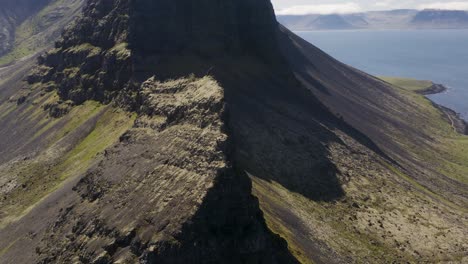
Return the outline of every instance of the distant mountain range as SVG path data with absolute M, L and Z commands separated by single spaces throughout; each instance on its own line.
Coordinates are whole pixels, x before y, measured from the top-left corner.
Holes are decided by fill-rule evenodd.
M 361 13 L 343 14 L 332 14 L 322 15 L 318 14 L 300 15 L 279 15 L 278 19 L 280 23 L 293 30 L 338 30 L 361 29 L 455 29 L 468 28 L 468 11 L 446 10 L 434 10 L 430 9 L 419 11 L 420 10 L 402 9 L 401 10 L 381 11 L 374 11 Z

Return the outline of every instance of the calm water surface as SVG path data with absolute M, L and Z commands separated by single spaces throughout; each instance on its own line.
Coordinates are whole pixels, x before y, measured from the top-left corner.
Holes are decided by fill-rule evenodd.
M 354 67 L 358 68 L 374 75 L 410 77 L 412 78 L 429 80 L 443 84 L 449 88 L 446 93 L 428 96 L 438 103 L 451 108 L 462 114 L 464 118 L 468 121 L 468 30 L 384 30 L 382 31 L 330 31 L 296 32 L 302 37 L 341 61 Z

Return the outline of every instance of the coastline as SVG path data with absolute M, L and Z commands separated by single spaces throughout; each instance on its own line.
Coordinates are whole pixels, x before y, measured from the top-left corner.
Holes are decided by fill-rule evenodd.
M 428 98 L 435 107 L 444 114 L 447 119 L 447 121 L 451 124 L 455 131 L 459 133 L 464 135 L 468 135 L 468 122 L 463 119 L 460 114 L 455 111 L 454 110 L 439 104 Z M 432 83 L 434 84 L 427 88 L 420 90 L 416 91 L 416 93 L 426 96 L 440 93 L 444 92 L 448 90 L 448 88 L 441 84 Z
M 468 135 L 468 122 L 463 119 L 460 115 L 460 114 L 449 108 L 436 103 L 431 100 L 432 104 L 444 114 L 448 120 L 448 122 L 452 124 L 452 126 L 456 132 L 457 132 L 464 135 Z
M 442 93 L 448 90 L 448 88 L 441 84 L 432 83 L 432 84 L 430 87 L 415 91 L 419 94 L 427 96 L 427 95 L 431 95 L 435 94 Z

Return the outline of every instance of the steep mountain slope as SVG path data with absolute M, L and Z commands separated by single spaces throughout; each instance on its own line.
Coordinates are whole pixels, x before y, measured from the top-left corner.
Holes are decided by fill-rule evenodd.
M 36 60 L 26 59 L 0 70 L 0 198 L 0 262 L 13 263 L 357 263 L 460 261 L 466 260 L 467 158 L 462 148 L 450 150 L 453 145 L 464 146 L 467 138 L 455 133 L 442 114 L 423 98 L 341 64 L 277 24 L 270 1 L 264 0 L 196 1 L 176 0 L 169 1 L 91 0 L 85 4 L 83 15 L 72 28 L 67 29 L 55 47 Z
M 37 1 L 27 0 L 14 1 L 6 0 L 0 5 L 0 64 L 9 63 L 35 53 L 42 51 L 46 48 L 51 48 L 54 42 L 49 40 L 55 40 L 61 33 L 64 27 L 74 20 L 85 0 L 41 0 Z
M 209 78 L 192 78 L 161 82 L 150 76 L 164 72 L 152 71 L 160 53 L 172 58 L 180 54 L 208 56 L 246 53 L 270 56 L 271 52 L 247 41 L 253 33 L 242 29 L 251 28 L 268 34 L 258 42 L 274 39 L 274 17 L 270 2 L 233 1 L 229 7 L 219 2 L 211 19 L 202 13 L 214 4 L 210 1 L 193 11 L 190 2 L 141 2 L 137 5 L 132 1 L 91 1 L 85 6 L 84 16 L 73 29 L 67 31 L 55 50 L 39 60 L 41 64 L 27 79 L 28 83 L 22 83 L 19 75 L 15 85 L 23 85 L 27 92 L 22 99 L 12 98 L 3 105 L 8 111 L 1 124 L 18 129 L 22 138 L 38 138 L 37 148 L 31 143 L 26 144 L 25 150 L 31 163 L 16 161 L 22 152 L 12 156 L 6 151 L 3 189 L 1 257 L 3 262 L 82 262 L 135 261 L 164 263 L 209 262 L 232 262 L 295 263 L 284 241 L 267 229 L 257 202 L 250 192 L 250 182 L 246 174 L 232 165 L 230 141 L 226 133 L 229 126 L 225 122 L 224 92 L 217 83 Z M 132 128 L 127 125 L 134 120 L 133 114 L 121 121 L 111 115 L 110 120 L 127 129 L 125 133 L 109 124 L 100 122 L 95 109 L 110 108 L 95 102 L 91 104 L 91 99 L 107 102 L 111 100 L 125 108 L 140 113 Z M 212 39 L 200 38 L 200 46 L 187 45 L 187 41 L 199 37 L 197 28 L 187 28 L 187 11 L 208 20 L 195 19 Z M 171 45 L 153 40 L 154 45 L 147 45 L 138 27 L 164 24 L 153 29 L 155 34 L 164 34 Z M 16 137 L 4 142 L 5 150 L 12 149 L 20 143 Z M 168 31 L 166 18 L 174 19 L 174 27 L 183 31 Z M 164 17 L 148 16 L 147 11 L 162 9 Z M 215 35 L 226 26 L 231 27 L 230 35 Z M 224 25 L 217 24 L 219 12 L 223 13 Z M 27 120 L 15 121 L 14 116 L 27 115 Z M 113 148 L 101 143 L 104 134 Z M 35 196 L 21 195 L 24 187 Z M 187 10 L 179 14 L 181 4 L 187 5 Z M 64 147 L 47 144 L 63 141 Z M 204 44 L 215 46 L 204 52 Z M 81 137 L 75 144 L 69 137 Z M 8 177 L 16 170 L 20 176 Z M 74 124 L 58 125 L 69 120 Z M 56 158 L 48 157 L 45 153 L 52 153 Z M 155 59 L 139 58 L 153 55 Z M 92 113 L 86 113 L 90 103 Z M 85 115 L 80 120 L 76 113 Z M 10 129 L 5 129 L 5 135 L 9 135 Z M 56 90 L 60 98 L 53 97 Z M 89 77 L 91 85 L 85 82 Z
M 366 261 L 384 263 L 400 259 L 434 262 L 445 260 L 461 261 L 465 257 L 463 252 L 466 245 L 461 238 L 467 234 L 467 225 L 462 223 L 466 217 L 466 152 L 466 138 L 457 134 L 451 126 L 449 117 L 445 116 L 423 97 L 392 86 L 340 63 L 291 33 L 287 33 L 280 41 L 283 49 L 298 79 L 316 95 L 332 112 L 364 133 L 387 155 L 375 155 L 380 152 L 373 147 L 364 149 L 351 138 L 349 132 L 345 134 L 337 133 L 343 144 L 328 144 L 330 158 L 336 166 L 337 176 L 346 195 L 342 196 L 339 203 L 327 204 L 312 201 L 303 193 L 288 192 L 281 180 L 272 184 L 256 178 L 254 188 L 258 193 L 260 200 L 274 231 L 286 233 L 300 251 L 306 255 L 311 249 L 304 245 L 304 241 L 313 240 L 324 253 L 350 256 L 355 262 L 359 255 L 362 259 L 356 262 Z M 352 262 L 349 258 L 338 262 Z
M 15 30 L 16 26 L 22 23 L 25 19 L 33 14 L 48 4 L 48 0 L 33 1 L 29 0 L 14 1 L 10 0 L 2 1 L 0 8 L 0 56 L 11 50 L 14 40 Z

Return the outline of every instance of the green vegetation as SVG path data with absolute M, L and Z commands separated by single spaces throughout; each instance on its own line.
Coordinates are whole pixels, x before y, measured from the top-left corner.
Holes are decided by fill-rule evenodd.
M 74 68 L 67 68 L 63 70 L 63 72 L 66 76 L 67 78 L 71 79 L 75 78 L 78 74 L 80 70 L 80 68 L 76 67 L 72 67 Z
M 432 86 L 434 84 L 430 81 L 422 80 L 418 80 L 409 78 L 389 77 L 382 77 L 384 76 L 380 77 L 379 78 L 393 85 L 406 89 L 410 91 L 414 91 L 416 92 L 424 90 Z
M 94 46 L 93 45 L 88 43 L 85 43 L 80 45 L 71 47 L 66 50 L 65 51 L 65 52 L 75 54 L 86 53 L 88 57 L 90 57 L 98 54 L 101 52 L 101 48 Z
M 115 54 L 118 60 L 124 60 L 130 57 L 131 55 L 131 50 L 128 49 L 128 43 L 124 42 L 123 42 L 116 45 L 112 48 L 109 51 L 109 53 Z
M 14 48 L 12 51 L 0 58 L 0 66 L 7 64 L 31 55 L 51 45 L 50 40 L 61 33 L 61 26 L 57 23 L 68 23 L 80 5 L 80 1 L 58 0 L 52 0 L 53 3 L 48 5 L 42 10 L 34 16 L 27 20 L 17 27 L 15 34 L 15 39 Z M 55 13 L 59 13 L 66 18 L 58 21 L 51 19 L 50 15 Z
M 119 137 L 133 125 L 136 115 L 91 101 L 88 101 L 82 105 L 74 107 L 69 114 L 59 119 L 50 118 L 46 115 L 41 118 L 45 120 L 35 120 L 42 128 L 36 133 L 35 137 L 41 137 L 51 143 L 49 147 L 35 159 L 23 163 L 17 166 L 13 166 L 7 173 L 17 175 L 18 187 L 6 196 L 2 206 L 2 211 L 7 218 L 0 219 L 0 227 L 19 218 L 26 213 L 49 194 L 60 187 L 67 180 L 82 174 L 97 161 L 96 156 L 118 141 Z M 52 100 L 53 96 L 45 102 Z M 40 108 L 41 104 L 34 107 Z
M 398 87 L 401 94 L 408 98 L 411 103 L 415 104 L 418 108 L 423 110 L 424 114 L 421 118 L 424 122 L 414 123 L 413 125 L 417 127 L 426 134 L 434 138 L 431 143 L 432 148 L 424 148 L 420 147 L 414 149 L 416 154 L 433 164 L 436 170 L 449 177 L 463 183 L 468 184 L 468 136 L 462 135 L 456 132 L 450 121 L 453 117 L 449 117 L 434 106 L 432 102 L 424 96 L 416 93 L 415 91 L 419 91 L 424 85 L 428 81 L 422 81 L 398 78 L 387 78 L 386 81 Z
M 457 248 L 455 240 L 459 241 L 463 240 L 463 235 L 453 235 L 451 240 L 444 240 L 447 233 L 448 223 L 467 212 L 463 202 L 454 201 L 440 189 L 420 180 L 419 175 L 409 175 L 405 167 L 398 167 L 382 159 L 376 159 L 371 166 L 360 166 L 361 156 L 336 151 L 332 159 L 340 172 L 353 172 L 342 181 L 343 174 L 339 176 L 346 195 L 341 200 L 330 202 L 315 201 L 287 189 L 279 183 L 251 176 L 253 184 L 253 194 L 258 197 L 268 227 L 287 241 L 289 249 L 300 262 L 309 263 L 310 256 L 316 248 L 306 248 L 310 243 L 302 242 L 314 240 L 319 249 L 322 242 L 339 255 L 344 256 L 352 256 L 356 263 L 389 263 L 396 260 L 414 262 L 426 260 L 419 257 L 428 258 L 429 254 L 436 246 Z M 389 126 L 388 136 L 397 143 L 417 162 L 421 162 L 423 169 L 433 172 L 437 172 L 461 183 L 468 183 L 468 137 L 456 132 L 445 113 L 435 107 L 431 101 L 417 92 L 432 86 L 432 82 L 398 78 L 386 78 L 393 86 L 407 107 L 397 110 L 400 114 L 394 117 L 403 123 L 412 122 L 411 127 L 417 129 L 419 138 L 408 137 L 404 131 Z M 442 253 L 429 259 L 444 259 L 457 260 L 459 256 L 447 256 Z M 425 245 L 424 237 L 433 237 L 436 245 Z M 416 117 L 413 121 L 407 119 L 408 111 L 414 111 Z M 353 165 L 346 159 L 346 155 L 353 155 Z M 452 212 L 455 217 L 447 221 L 448 214 L 444 212 Z M 444 180 L 433 177 L 433 181 Z M 416 232 L 419 238 L 412 234 Z M 368 160 L 361 163 L 368 164 Z
M 307 248 L 302 248 L 309 243 L 304 243 L 300 240 L 305 240 L 309 241 L 314 238 L 317 239 L 316 234 L 311 234 L 303 233 L 307 230 L 320 230 L 321 241 L 332 247 L 335 251 L 344 255 L 351 250 L 357 263 L 391 263 L 394 258 L 398 253 L 387 245 L 382 243 L 377 243 L 375 238 L 368 234 L 358 232 L 351 226 L 354 224 L 347 219 L 353 215 L 347 203 L 338 203 L 332 206 L 326 202 L 319 202 L 313 201 L 297 193 L 292 192 L 276 182 L 266 181 L 256 177 L 251 176 L 253 184 L 254 195 L 258 197 L 267 224 L 270 229 L 284 238 L 288 243 L 288 247 L 292 254 L 302 263 L 315 263 L 309 259 L 311 255 L 318 257 L 317 252 L 312 252 Z M 290 220 L 296 217 L 303 220 L 307 218 L 307 222 L 298 223 L 298 226 L 291 223 L 283 223 L 283 219 Z M 292 216 L 282 215 L 286 212 L 290 212 Z M 303 224 L 306 226 L 306 230 L 299 226 Z

